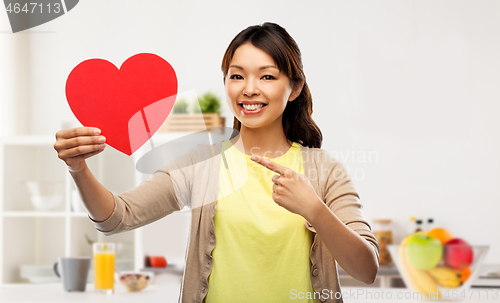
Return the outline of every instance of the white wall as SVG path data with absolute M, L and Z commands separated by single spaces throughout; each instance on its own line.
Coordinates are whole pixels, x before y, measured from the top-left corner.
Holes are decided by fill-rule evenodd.
M 118 65 L 132 55 L 142 52 L 153 52 L 168 60 L 177 71 L 180 91 L 195 89 L 200 93 L 211 90 L 223 96 L 220 65 L 224 50 L 235 35 L 247 26 L 268 21 L 276 22 L 285 27 L 301 46 L 306 73 L 314 99 L 314 118 L 323 131 L 325 148 L 349 166 L 365 207 L 367 218 L 392 218 L 401 229 L 405 229 L 409 216 L 433 217 L 439 225 L 474 244 L 491 244 L 486 263 L 500 263 L 500 239 L 492 235 L 499 229 L 500 195 L 496 188 L 500 181 L 499 138 L 500 123 L 496 116 L 499 111 L 500 81 L 500 2 L 496 1 L 323 1 L 257 1 L 247 2 L 225 1 L 164 1 L 85 0 L 66 15 L 26 32 L 29 37 L 29 87 L 29 106 L 22 116 L 29 129 L 10 125 L 15 133 L 54 134 L 64 121 L 75 121 L 66 102 L 64 92 L 65 81 L 72 68 L 82 61 L 94 57 L 106 59 Z M 2 16 L 2 44 L 10 29 L 6 17 Z M 3 98 L 1 109 L 8 108 L 14 100 Z M 226 105 L 224 111 L 230 126 L 233 118 Z M 401 232 L 396 234 L 397 241 L 403 236 Z

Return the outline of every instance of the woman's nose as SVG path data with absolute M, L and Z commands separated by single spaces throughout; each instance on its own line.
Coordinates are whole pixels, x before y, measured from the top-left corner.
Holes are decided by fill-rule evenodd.
M 245 84 L 244 90 L 243 91 L 243 95 L 250 97 L 254 96 L 255 95 L 259 95 L 260 92 L 258 88 L 253 81 L 247 81 Z

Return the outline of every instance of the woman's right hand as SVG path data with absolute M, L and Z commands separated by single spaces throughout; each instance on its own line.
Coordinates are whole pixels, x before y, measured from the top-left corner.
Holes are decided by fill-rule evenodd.
M 78 172 L 85 168 L 85 159 L 86 159 L 102 152 L 106 145 L 106 138 L 100 135 L 101 131 L 97 128 L 91 127 L 79 127 L 77 128 L 62 130 L 56 133 L 56 143 L 54 144 L 54 148 L 58 153 L 58 157 L 66 163 L 70 172 Z

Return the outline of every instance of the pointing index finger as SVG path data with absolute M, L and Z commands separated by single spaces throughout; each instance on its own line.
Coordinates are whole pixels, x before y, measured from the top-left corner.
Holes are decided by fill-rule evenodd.
M 284 175 L 284 174 L 287 169 L 287 168 L 280 165 L 270 160 L 260 156 L 253 154 L 250 159 L 255 162 L 262 165 L 270 170 L 280 174 L 280 175 Z

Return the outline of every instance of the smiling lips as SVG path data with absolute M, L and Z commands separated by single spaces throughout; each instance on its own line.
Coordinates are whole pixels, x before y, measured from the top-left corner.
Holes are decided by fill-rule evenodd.
M 248 114 L 253 114 L 260 113 L 267 105 L 267 104 L 259 102 L 244 101 L 244 102 L 239 103 L 238 105 L 241 109 L 243 113 Z

